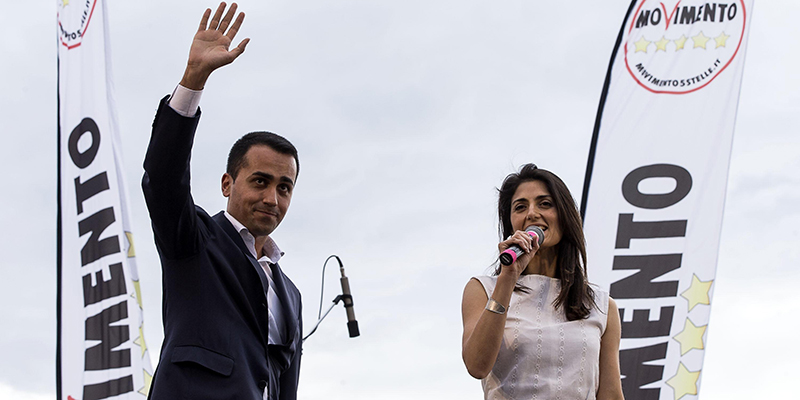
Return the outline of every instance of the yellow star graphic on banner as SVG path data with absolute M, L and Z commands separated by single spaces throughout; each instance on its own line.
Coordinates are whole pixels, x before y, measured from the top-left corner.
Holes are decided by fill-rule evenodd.
M 657 47 L 657 51 L 661 50 L 666 52 L 666 46 L 671 42 L 664 37 L 662 37 L 661 40 L 660 40 L 656 42 L 655 43 Z
M 144 380 L 144 387 L 138 391 L 141 395 L 148 396 L 152 382 L 153 378 L 146 370 L 143 370 Z
M 135 295 L 133 293 L 132 295 L 137 301 L 138 306 L 139 304 L 140 309 L 143 309 L 143 306 L 141 292 L 140 284 L 139 280 L 134 280 L 136 281 L 133 281 L 135 292 L 134 291 Z
M 639 40 L 635 42 L 635 46 L 636 48 L 635 52 L 643 52 L 647 53 L 647 48 L 651 42 L 646 40 L 643 35 Z
M 62 3 L 62 7 L 65 7 L 69 5 L 69 0 L 63 0 Z
M 674 339 L 680 343 L 681 349 L 681 355 L 684 355 L 692 349 L 704 349 L 703 336 L 708 325 L 697 327 L 687 318 L 685 322 L 684 330 L 674 336 Z
M 125 232 L 129 245 L 127 255 L 128 259 L 129 258 L 135 257 L 135 250 L 134 245 L 133 236 L 132 232 Z
M 141 347 L 142 351 L 142 356 L 143 358 L 147 350 L 147 347 L 143 333 L 143 323 L 139 328 L 139 337 L 134 340 L 133 343 Z
M 687 38 L 683 35 L 678 39 L 674 40 L 674 41 L 676 45 L 676 51 L 684 49 Z
M 726 46 L 726 42 L 730 35 L 726 35 L 723 31 L 718 37 L 714 38 L 714 39 L 716 43 L 716 47 L 714 48 L 724 47 Z
M 707 281 L 700 281 L 696 275 L 693 275 L 692 282 L 689 288 L 685 291 L 681 293 L 681 296 L 687 299 L 689 304 L 689 312 L 698 304 L 710 305 L 710 300 L 709 293 L 713 280 Z
M 702 31 L 692 38 L 694 43 L 694 48 L 706 48 L 706 43 L 711 39 L 704 35 Z
M 671 377 L 666 383 L 674 389 L 674 399 L 677 400 L 688 394 L 695 395 L 697 394 L 697 382 L 701 371 L 692 372 L 687 369 L 683 363 L 680 363 L 678 370 L 675 376 Z

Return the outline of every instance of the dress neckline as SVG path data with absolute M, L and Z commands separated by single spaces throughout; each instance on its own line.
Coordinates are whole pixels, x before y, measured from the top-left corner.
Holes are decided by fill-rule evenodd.
M 537 274 L 533 273 L 535 274 L 521 274 L 518 280 L 527 279 L 544 279 L 557 281 L 561 282 L 559 278 L 552 277 L 549 277 L 545 275 Z

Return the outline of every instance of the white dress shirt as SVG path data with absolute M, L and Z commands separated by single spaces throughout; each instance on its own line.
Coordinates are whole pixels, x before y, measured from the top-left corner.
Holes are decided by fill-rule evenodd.
M 267 303 L 268 303 L 268 317 L 269 321 L 268 344 L 282 343 L 285 333 L 283 328 L 283 315 L 280 308 L 281 303 L 275 292 L 273 272 L 270 264 L 276 264 L 283 254 L 278 247 L 274 240 L 268 237 L 263 247 L 263 256 L 258 258 L 255 248 L 255 239 L 248 229 L 226 211 L 224 213 L 233 226 L 239 233 L 251 255 L 256 258 L 259 264 L 266 273 L 269 283 Z
M 269 283 L 267 298 L 268 306 L 268 344 L 274 344 L 276 338 L 280 338 L 285 333 L 283 328 L 283 316 L 280 305 L 280 300 L 275 293 L 273 274 L 270 264 L 277 264 L 278 260 L 285 254 L 278 247 L 274 240 L 268 237 L 262 249 L 264 255 L 258 258 L 255 248 L 255 238 L 247 228 L 225 210 L 224 214 L 234 228 L 240 235 L 251 254 L 258 262 L 261 267 L 266 273 Z M 268 400 L 269 396 L 269 386 L 265 386 L 262 396 L 262 400 Z
M 179 114 L 185 117 L 194 117 L 197 112 L 203 91 L 201 90 L 194 90 L 184 87 L 179 84 L 173 92 L 168 102 L 168 105 Z

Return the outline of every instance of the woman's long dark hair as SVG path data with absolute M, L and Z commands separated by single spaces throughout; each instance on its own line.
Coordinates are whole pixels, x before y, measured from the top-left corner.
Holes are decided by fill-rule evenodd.
M 499 194 L 498 205 L 500 241 L 514 233 L 511 221 L 511 206 L 514 195 L 522 182 L 541 181 L 550 193 L 557 211 L 562 238 L 557 246 L 556 278 L 560 279 L 561 291 L 554 303 L 555 308 L 563 308 L 568 321 L 583 319 L 588 317 L 592 307 L 596 307 L 594 300 L 594 292 L 588 283 L 586 268 L 586 255 L 585 242 L 580 215 L 574 199 L 563 181 L 550 171 L 540 169 L 534 164 L 524 164 L 517 173 L 513 173 L 507 176 L 498 190 Z M 499 264 L 495 271 L 495 276 L 501 272 Z

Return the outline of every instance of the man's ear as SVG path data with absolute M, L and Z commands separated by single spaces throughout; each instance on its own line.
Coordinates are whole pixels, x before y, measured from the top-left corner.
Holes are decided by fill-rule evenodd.
M 233 177 L 229 174 L 227 172 L 222 175 L 221 182 L 221 187 L 222 193 L 224 197 L 229 197 L 231 193 L 231 189 L 233 184 Z

